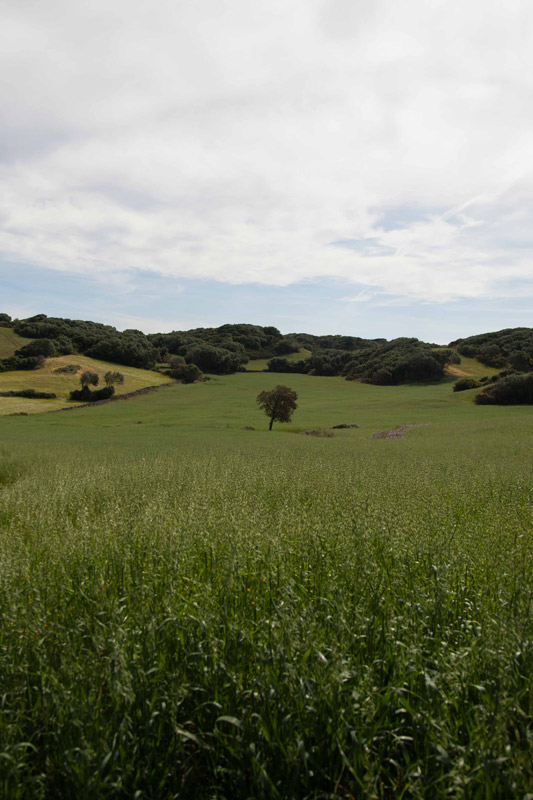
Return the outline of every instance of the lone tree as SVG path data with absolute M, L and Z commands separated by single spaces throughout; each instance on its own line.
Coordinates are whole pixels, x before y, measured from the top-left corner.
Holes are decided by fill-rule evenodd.
M 82 387 L 87 387 L 90 385 L 98 386 L 99 378 L 98 374 L 90 371 L 85 371 L 80 375 L 80 380 Z
M 271 430 L 275 420 L 283 423 L 291 421 L 292 413 L 297 407 L 296 401 L 298 396 L 296 392 L 288 387 L 283 385 L 278 385 L 270 391 L 265 390 L 259 393 L 256 399 L 259 406 L 270 419 L 269 430 Z

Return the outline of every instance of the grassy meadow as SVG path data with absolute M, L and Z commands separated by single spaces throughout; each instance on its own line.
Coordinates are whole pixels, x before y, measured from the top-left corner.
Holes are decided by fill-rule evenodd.
M 245 369 L 249 371 L 258 371 L 267 370 L 267 364 L 270 359 L 266 358 L 264 359 L 252 359 L 245 365 Z M 311 355 L 311 351 L 305 348 L 300 348 L 299 352 L 285 354 L 282 357 L 289 361 L 298 361 L 307 359 Z
M 192 385 L 177 385 L 123 402 L 64 413 L 0 418 L 0 796 L 16 800 L 31 798 L 420 798 L 530 798 L 533 790 L 533 493 L 531 459 L 533 416 L 529 407 L 474 406 L 473 391 L 452 393 L 453 378 L 438 384 L 380 387 L 335 378 L 239 373 Z M 268 420 L 255 406 L 256 393 L 284 382 L 299 392 L 299 406 L 291 423 L 267 430 Z M 329 437 L 302 435 L 305 430 L 327 428 L 342 423 L 359 425 Z M 398 439 L 372 439 L 372 433 L 421 423 Z
M 4 328 L 0 326 L 0 359 L 7 358 L 15 353 L 16 350 L 29 343 L 33 340 L 22 337 L 17 334 L 10 328 Z

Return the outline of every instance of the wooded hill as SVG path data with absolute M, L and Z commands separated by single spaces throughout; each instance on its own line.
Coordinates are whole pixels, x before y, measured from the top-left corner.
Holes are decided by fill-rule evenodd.
M 532 367 L 531 361 L 533 357 L 533 328 L 514 328 L 494 332 L 481 334 L 457 340 L 450 343 L 461 355 L 477 358 L 483 364 L 500 369 L 510 367 L 520 371 L 529 371 Z
M 31 341 L 0 361 L 0 371 L 37 368 L 46 357 L 79 353 L 97 359 L 144 369 L 152 369 L 158 364 L 166 364 L 175 356 L 207 373 L 228 374 L 242 369 L 250 360 L 269 359 L 267 367 L 270 372 L 292 372 L 325 376 L 343 376 L 349 380 L 357 379 L 374 384 L 383 385 L 438 380 L 444 377 L 446 365 L 460 363 L 461 355 L 475 357 L 484 364 L 501 369 L 511 368 L 523 372 L 533 370 L 533 328 L 509 329 L 456 340 L 446 348 L 414 338 L 401 337 L 390 341 L 338 335 L 319 336 L 303 333 L 282 334 L 273 326 L 264 327 L 250 324 L 228 324 L 215 328 L 203 328 L 167 333 L 145 334 L 139 330 L 131 329 L 120 332 L 114 327 L 94 322 L 51 317 L 41 314 L 22 320 L 13 320 L 6 314 L 0 314 L 0 325 Z M 299 361 L 294 355 L 302 350 L 311 352 Z

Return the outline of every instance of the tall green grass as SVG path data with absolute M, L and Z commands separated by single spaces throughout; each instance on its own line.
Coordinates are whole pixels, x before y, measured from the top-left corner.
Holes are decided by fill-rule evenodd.
M 240 430 L 240 402 L 256 389 L 252 374 L 205 386 L 178 387 L 130 402 L 32 419 L 2 419 L 0 462 L 9 479 L 0 484 L 0 796 L 12 798 L 350 798 L 488 798 L 527 797 L 532 785 L 532 634 L 533 498 L 527 409 L 484 410 L 457 401 L 421 387 L 402 408 L 405 393 L 386 389 L 398 402 L 395 410 L 380 394 L 356 393 L 350 402 L 373 396 L 377 403 L 346 420 L 347 382 L 330 383 L 329 399 L 319 379 L 299 377 L 302 425 L 360 421 L 363 427 L 326 438 Z M 417 422 L 434 421 L 395 440 L 372 440 L 369 433 L 393 422 Z M 199 421 L 194 429 L 183 409 Z

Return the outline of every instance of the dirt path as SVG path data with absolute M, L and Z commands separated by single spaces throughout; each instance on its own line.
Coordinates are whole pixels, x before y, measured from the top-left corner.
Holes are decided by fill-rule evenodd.
M 448 365 L 446 368 L 446 372 L 449 374 L 460 377 L 471 377 L 472 373 L 462 370 L 458 367 L 454 365 Z
M 409 430 L 418 427 L 427 426 L 434 423 L 418 423 L 416 424 L 408 424 L 400 426 L 394 430 L 378 432 L 371 435 L 370 439 L 392 439 L 401 438 Z

